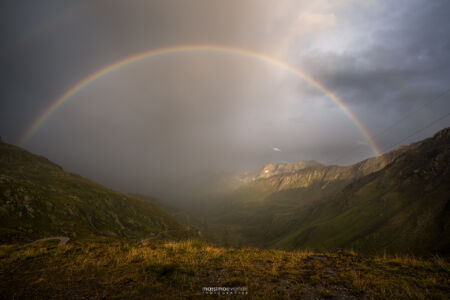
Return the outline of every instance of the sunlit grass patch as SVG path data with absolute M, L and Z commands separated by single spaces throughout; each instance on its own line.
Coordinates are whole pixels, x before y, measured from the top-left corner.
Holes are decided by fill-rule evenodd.
M 296 298 L 305 296 L 325 299 L 335 297 L 361 297 L 389 299 L 405 297 L 423 299 L 434 298 L 444 300 L 449 291 L 449 263 L 444 257 L 434 257 L 428 260 L 404 256 L 364 257 L 355 252 L 316 253 L 305 251 L 288 252 L 276 250 L 222 248 L 207 244 L 202 241 L 189 240 L 180 242 L 169 242 L 147 245 L 137 245 L 126 243 L 90 242 L 86 244 L 76 243 L 60 247 L 48 247 L 44 245 L 0 245 L 0 281 L 0 293 L 11 295 L 11 291 L 20 298 L 52 297 L 52 291 L 57 291 L 60 298 L 71 297 L 67 293 L 68 288 L 79 297 L 98 298 L 122 297 L 145 298 L 149 295 L 174 299 L 196 296 L 202 296 L 202 286 L 217 286 L 230 287 L 245 286 L 255 298 Z

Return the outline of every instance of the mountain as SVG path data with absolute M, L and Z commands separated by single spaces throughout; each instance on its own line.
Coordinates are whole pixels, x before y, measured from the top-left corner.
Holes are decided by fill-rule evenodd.
M 435 253 L 450 254 L 450 128 L 439 132 L 433 137 L 420 142 L 412 149 L 406 152 L 380 171 L 361 178 L 346 186 L 334 199 L 318 207 L 308 209 L 309 216 L 300 221 L 299 227 L 288 235 L 278 240 L 275 245 L 285 248 L 295 248 L 302 247 L 318 249 L 330 249 L 346 247 L 366 252 L 378 252 L 383 251 L 399 253 L 411 253 L 420 254 Z
M 283 163 L 266 163 L 262 169 L 247 171 L 224 172 L 217 174 L 208 174 L 209 182 L 206 182 L 207 190 L 210 194 L 218 193 L 222 193 L 239 188 L 239 187 L 264 178 L 268 178 L 275 175 L 291 173 L 310 167 L 314 167 L 321 166 L 321 164 L 315 161 L 297 161 L 299 162 Z
M 212 241 L 220 244 L 236 246 L 248 245 L 290 250 L 299 249 L 311 249 L 320 251 L 350 248 L 367 253 L 378 253 L 382 252 L 423 254 L 436 253 L 449 255 L 450 165 L 450 129 L 445 129 L 427 140 L 398 148 L 379 157 L 371 158 L 349 166 L 326 166 L 313 161 L 285 164 L 266 164 L 262 169 L 247 173 L 246 179 L 232 189 L 206 197 L 184 209 L 171 208 L 151 198 L 121 194 L 74 174 L 66 172 L 59 166 L 40 156 L 34 155 L 18 147 L 0 142 L 0 242 L 26 242 L 53 236 L 65 236 L 75 240 L 101 236 L 133 241 L 164 236 L 176 238 L 190 236 L 200 228 L 203 234 Z M 188 226 L 191 230 L 178 223 L 174 218 Z
M 285 249 L 302 249 L 333 250 L 337 248 L 353 248 L 366 252 L 380 252 L 380 251 L 421 253 L 436 252 L 443 253 L 448 251 L 448 243 L 445 235 L 448 231 L 448 216 L 449 180 L 444 175 L 449 170 L 448 157 L 448 140 L 449 130 L 445 129 L 430 139 L 407 146 L 400 147 L 379 157 L 368 159 L 350 166 L 311 166 L 292 172 L 278 174 L 249 182 L 228 193 L 208 199 L 202 203 L 209 222 L 208 226 L 222 233 L 215 240 L 220 243 L 236 245 L 247 244 L 263 247 L 273 247 Z M 416 177 L 431 169 L 439 175 Z M 439 157 L 436 162 L 433 153 Z
M 248 173 L 247 179 L 234 186 L 227 185 L 226 192 L 218 193 L 203 198 L 192 208 L 191 213 L 203 215 L 198 217 L 207 219 L 209 229 L 213 229 L 210 238 L 218 242 L 226 242 L 223 244 L 245 244 L 249 243 L 256 246 L 269 246 L 273 239 L 290 230 L 287 225 L 295 222 L 297 216 L 292 212 L 300 210 L 305 206 L 333 195 L 341 190 L 354 180 L 379 170 L 403 153 L 414 146 L 406 147 L 400 147 L 379 157 L 371 158 L 350 166 L 325 166 L 315 162 L 303 162 L 287 164 L 267 164 L 260 170 Z
M 89 238 L 99 236 L 135 240 L 165 235 L 174 237 L 188 236 L 188 232 L 170 216 L 150 202 L 130 195 L 125 195 L 102 186 L 78 175 L 66 172 L 59 166 L 40 156 L 34 155 L 16 146 L 0 142 L 0 242 L 27 242 L 42 238 L 54 236 L 65 236 L 75 239 Z
M 240 175 L 241 181 L 244 182 L 248 182 L 264 178 L 268 178 L 272 176 L 277 175 L 296 172 L 303 169 L 313 167 L 318 167 L 322 165 L 315 161 L 297 161 L 299 162 L 283 163 L 266 163 L 262 169 L 251 172 L 247 172 Z
M 125 195 L 68 172 L 45 158 L 11 145 L 0 143 L 0 295 L 8 299 L 97 298 L 172 299 L 211 298 L 218 294 L 240 298 L 275 299 L 404 299 L 447 299 L 450 289 L 448 280 L 450 269 L 447 257 L 435 256 L 424 258 L 396 255 L 403 252 L 422 255 L 449 254 L 450 129 L 445 129 L 429 139 L 350 166 L 331 166 L 313 165 L 292 171 L 288 167 L 273 176 L 252 180 L 202 207 L 209 219 L 203 230 L 223 244 L 254 244 L 272 248 L 295 249 L 315 249 L 319 251 L 285 251 L 278 249 L 239 248 L 219 247 L 198 239 L 179 241 L 174 240 L 193 235 L 153 203 L 192 223 L 185 211 L 172 208 L 149 197 Z M 52 236 L 66 236 L 72 238 L 69 244 L 35 243 L 19 243 Z M 153 242 L 163 234 L 171 241 Z

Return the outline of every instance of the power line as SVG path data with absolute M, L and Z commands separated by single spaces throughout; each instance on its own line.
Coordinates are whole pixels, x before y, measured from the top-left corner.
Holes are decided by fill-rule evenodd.
M 372 138 L 382 136 L 392 128 L 403 122 L 404 120 L 408 119 L 411 115 L 416 113 L 418 112 L 437 101 L 445 98 L 441 98 L 445 95 L 450 92 L 450 89 L 448 89 L 443 92 L 437 96 L 432 99 L 431 101 L 427 102 L 419 108 L 415 110 L 409 112 L 404 115 L 401 119 L 385 128 L 385 129 L 372 136 Z M 359 149 L 360 145 L 357 146 L 351 149 L 343 155 L 339 157 L 330 164 L 334 164 L 338 162 L 344 158 L 355 152 L 355 150 Z
M 425 126 L 421 128 L 412 134 L 399 141 L 394 144 L 390 146 L 384 150 L 382 151 L 387 151 L 387 150 L 397 146 L 415 135 L 428 128 L 435 124 L 444 119 L 450 115 L 450 112 L 448 112 L 448 113 L 436 119 L 429 123 Z
M 405 120 L 409 118 L 409 116 L 419 111 L 420 111 L 438 100 L 442 99 L 441 98 L 441 97 L 450 92 L 450 89 L 448 89 L 434 98 L 429 102 L 427 102 L 418 109 L 413 111 L 408 112 L 403 118 L 396 122 L 392 124 L 386 128 L 382 131 L 371 137 L 378 137 L 385 133 L 390 129 L 399 124 Z

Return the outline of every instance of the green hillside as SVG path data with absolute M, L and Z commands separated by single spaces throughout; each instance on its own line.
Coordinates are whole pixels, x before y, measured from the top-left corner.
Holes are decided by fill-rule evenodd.
M 305 213 L 307 208 L 311 206 L 315 207 L 322 202 L 340 192 L 346 185 L 359 178 L 377 171 L 403 153 L 407 151 L 408 147 L 401 147 L 376 158 L 370 158 L 353 165 L 345 166 L 326 166 L 318 164 L 311 164 L 294 172 L 283 173 L 271 172 L 270 167 L 268 173 L 261 171 L 264 177 L 260 177 L 255 180 L 243 180 L 246 184 L 241 184 L 238 188 L 222 194 L 209 195 L 200 201 L 191 209 L 191 213 L 206 218 L 210 240 L 226 245 L 239 245 L 250 244 L 254 246 L 267 247 L 273 244 L 274 240 L 299 228 L 299 221 L 305 219 L 301 215 Z
M 151 203 L 147 201 L 111 190 L 75 174 L 67 173 L 59 166 L 40 156 L 34 155 L 18 147 L 0 142 L 0 242 L 27 242 L 38 239 L 55 236 L 65 236 L 71 239 L 80 239 L 100 236 L 136 240 L 158 236 L 181 237 L 189 235 L 185 228 L 177 223 L 174 219 Z
M 234 245 L 250 244 L 255 246 L 288 249 L 314 249 L 322 251 L 348 247 L 371 253 L 379 253 L 385 251 L 396 253 L 402 252 L 419 254 L 432 253 L 448 253 L 449 245 L 449 206 L 448 202 L 450 193 L 449 168 L 449 130 L 445 129 L 427 140 L 394 150 L 377 158 L 372 158 L 350 166 L 319 166 L 307 168 L 292 173 L 280 174 L 250 182 L 227 194 L 209 198 L 204 204 L 208 209 L 209 228 L 214 228 L 211 238 L 218 243 Z
M 274 246 L 291 249 L 302 247 L 317 249 L 330 249 L 349 247 L 366 252 L 387 252 L 424 254 L 437 253 L 450 254 L 450 129 L 445 129 L 433 137 L 422 142 L 415 148 L 403 154 L 385 168 L 371 175 L 362 178 L 349 185 L 332 200 L 317 208 L 314 212 L 309 208 L 314 217 L 310 218 L 287 236 L 280 239 Z

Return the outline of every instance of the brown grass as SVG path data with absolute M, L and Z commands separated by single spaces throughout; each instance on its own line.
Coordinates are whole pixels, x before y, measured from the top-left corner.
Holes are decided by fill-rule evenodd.
M 42 298 L 132 298 L 171 299 L 196 297 L 213 298 L 218 297 L 203 294 L 202 287 L 226 286 L 230 287 L 247 286 L 249 295 L 233 295 L 233 298 L 263 298 L 288 299 L 309 298 L 326 299 L 331 298 L 404 299 L 447 299 L 449 294 L 450 264 L 445 258 L 437 257 L 427 260 L 410 257 L 363 257 L 352 251 L 332 253 L 288 252 L 275 250 L 219 248 L 197 241 L 173 242 L 138 245 L 119 242 L 99 242 L 75 243 L 60 247 L 53 245 L 0 245 L 0 292 L 2 297 L 19 299 Z

